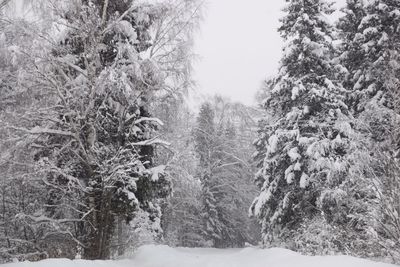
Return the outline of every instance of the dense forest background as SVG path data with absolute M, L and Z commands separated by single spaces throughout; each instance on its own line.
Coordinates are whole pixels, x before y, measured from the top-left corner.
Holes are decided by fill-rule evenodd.
M 195 108 L 187 103 L 196 82 L 192 79 L 193 36 L 202 23 L 203 3 L 197 0 L 134 1 L 120 0 L 27 1 L 1 0 L 0 8 L 0 262 L 63 257 L 68 258 L 105 259 L 127 255 L 143 244 L 158 243 L 172 246 L 229 248 L 254 245 L 284 247 L 307 254 L 343 254 L 399 261 L 400 257 L 399 102 L 400 2 L 385 0 L 348 0 L 341 19 L 332 24 L 327 18 L 333 11 L 331 2 L 321 0 L 288 0 L 279 30 L 286 43 L 277 75 L 264 82 L 257 95 L 258 107 L 250 107 L 219 96 L 203 96 Z M 15 16 L 22 8 L 24 16 Z

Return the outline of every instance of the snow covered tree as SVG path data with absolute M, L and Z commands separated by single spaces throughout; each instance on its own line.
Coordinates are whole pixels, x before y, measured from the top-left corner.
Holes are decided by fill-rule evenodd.
M 393 126 L 393 114 L 392 114 L 397 87 L 399 83 L 398 78 L 399 68 L 397 63 L 399 59 L 399 31 L 398 26 L 400 18 L 400 5 L 395 1 L 370 1 L 364 4 L 360 1 L 354 2 L 350 1 L 345 9 L 346 15 L 341 21 L 339 25 L 344 45 L 344 50 L 342 64 L 348 69 L 348 80 L 345 84 L 346 88 L 352 92 L 351 108 L 355 113 L 355 117 L 361 120 L 359 127 L 376 142 L 380 142 L 388 138 L 390 130 Z
M 202 105 L 194 131 L 196 150 L 199 157 L 198 169 L 202 187 L 202 192 L 204 231 L 205 238 L 212 246 L 221 248 L 230 247 L 242 247 L 247 242 L 258 242 L 254 234 L 255 226 L 252 220 L 247 218 L 247 208 L 251 201 L 251 197 L 256 191 L 250 181 L 253 170 L 249 163 L 252 154 L 251 145 L 252 136 L 247 136 L 251 123 L 244 126 L 248 116 L 249 109 L 242 105 L 229 102 L 220 97 L 215 97 Z
M 0 83 L 0 149 L 1 189 L 3 194 L 3 211 L 0 222 L 1 257 L 35 260 L 45 257 L 73 257 L 77 254 L 87 258 L 105 258 L 114 253 L 122 254 L 125 243 L 132 248 L 144 242 L 128 243 L 149 234 L 159 239 L 162 237 L 161 221 L 163 200 L 171 191 L 169 178 L 163 165 L 170 160 L 160 160 L 158 147 L 166 144 L 157 138 L 162 121 L 151 116 L 155 106 L 167 97 L 179 95 L 189 87 L 190 79 L 192 32 L 197 27 L 201 12 L 201 1 L 173 0 L 151 4 L 135 1 L 84 0 L 80 1 L 30 1 L 19 2 L 13 0 L 2 2 L 0 8 L 11 17 L 1 21 L 0 48 L 2 68 Z M 29 9 L 29 24 L 18 16 L 20 7 Z M 138 227 L 141 223 L 140 229 L 145 235 L 130 236 Z M 34 203 L 27 208 L 25 203 Z M 123 224 L 130 221 L 131 227 Z
M 248 206 L 252 200 L 252 196 L 256 192 L 255 188 L 251 182 L 252 173 L 253 169 L 249 166 L 248 161 L 251 155 L 246 155 L 240 151 L 247 148 L 239 146 L 240 134 L 233 122 L 228 121 L 224 126 L 222 134 L 220 135 L 219 154 L 219 165 L 214 169 L 215 185 L 210 189 L 216 196 L 217 200 L 217 208 L 220 215 L 223 226 L 222 231 L 222 247 L 244 247 L 246 243 L 256 243 L 258 238 L 255 238 L 251 228 L 258 230 L 258 227 L 254 227 L 252 220 L 248 218 L 247 213 Z M 248 147 L 252 142 L 247 142 Z M 256 237 L 260 236 L 258 231 Z
M 345 68 L 342 72 L 343 77 L 341 77 L 343 85 L 346 89 L 352 89 L 356 81 L 354 81 L 356 73 L 364 63 L 365 53 L 361 43 L 358 37 L 359 31 L 359 27 L 366 14 L 365 4 L 363 0 L 346 0 L 346 6 L 341 10 L 344 14 L 344 16 L 340 18 L 336 26 L 338 30 L 339 39 L 341 40 L 339 55 L 340 64 Z M 348 99 L 350 108 L 354 105 L 353 101 L 357 98 L 352 93 Z
M 154 109 L 155 115 L 163 121 L 165 125 L 160 132 L 165 140 L 172 144 L 168 149 L 157 150 L 156 160 L 162 164 L 166 164 L 168 174 L 171 178 L 173 191 L 171 196 L 166 204 L 163 208 L 162 226 L 164 233 L 164 240 L 168 245 L 178 247 L 203 247 L 207 245 L 203 235 L 202 218 L 201 213 L 202 209 L 201 196 L 201 185 L 199 180 L 196 176 L 197 166 L 197 156 L 193 136 L 193 130 L 196 120 L 194 113 L 187 104 L 185 99 L 174 93 L 163 96 L 160 100 L 160 102 Z
M 155 145 L 164 143 L 156 138 L 155 133 L 161 123 L 158 119 L 152 118 L 148 110 L 150 96 L 163 87 L 163 78 L 157 70 L 156 64 L 142 55 L 152 46 L 148 30 L 157 11 L 157 7 L 123 1 L 83 1 L 71 3 L 63 19 L 66 26 L 65 33 L 59 45 L 53 48 L 53 53 L 41 61 L 33 60 L 34 68 L 31 74 L 35 84 L 47 98 L 44 106 L 30 111 L 29 116 L 36 124 L 34 128 L 19 127 L 14 129 L 31 136 L 36 136 L 31 145 L 36 149 L 35 158 L 44 182 L 48 189 L 44 209 L 31 218 L 35 221 L 56 226 L 59 235 L 66 239 L 71 238 L 82 249 L 84 258 L 108 258 L 110 254 L 110 244 L 117 218 L 130 222 L 138 209 L 149 212 L 151 221 L 159 220 L 160 210 L 156 199 L 166 197 L 170 191 L 170 183 L 163 174 L 163 166 L 154 166 L 153 154 Z
M 217 160 L 215 147 L 217 144 L 215 139 L 216 133 L 214 122 L 214 111 L 209 103 L 206 103 L 201 106 L 196 127 L 194 131 L 196 150 L 199 156 L 199 175 L 202 186 L 203 218 L 204 229 L 206 238 L 207 241 L 211 242 L 211 246 L 217 246 L 218 242 L 222 241 L 222 230 L 223 226 L 217 208 L 217 200 L 215 194 L 211 189 L 215 181 L 215 177 L 213 177 L 213 169 L 215 166 Z
M 41 208 L 46 192 L 40 180 L 36 175 L 33 165 L 32 154 L 26 148 L 27 140 L 23 138 L 24 134 L 8 126 L 20 127 L 33 126 L 35 122 L 22 115 L 33 106 L 43 104 L 43 100 L 39 97 L 33 97 L 35 89 L 29 82 L 30 56 L 23 52 L 29 49 L 32 53 L 36 53 L 42 48 L 38 43 L 38 36 L 31 35 L 32 31 L 40 32 L 40 28 L 26 20 L 16 19 L 9 16 L 9 10 L 5 8 L 0 23 L 0 134 L 0 186 L 1 194 L 0 237 L 0 261 L 14 258 L 22 260 L 37 260 L 54 254 L 54 249 L 51 245 L 50 239 L 43 240 L 43 236 L 49 234 L 51 237 L 51 230 L 47 231 L 43 224 L 33 224 L 30 218 Z
M 358 31 L 355 37 L 355 41 L 361 44 L 365 54 L 358 72 L 354 74 L 355 83 L 353 89 L 359 91 L 360 95 L 360 105 L 357 110 L 363 110 L 367 108 L 365 104 L 374 101 L 390 108 L 390 87 L 396 86 L 398 82 L 396 78 L 397 76 L 398 68 L 395 63 L 398 58 L 398 48 L 399 34 L 398 23 L 400 19 L 400 4 L 395 1 L 369 1 L 366 7 L 366 13 L 358 27 Z
M 218 199 L 217 204 L 218 209 L 223 225 L 222 233 L 223 241 L 222 243 L 223 247 L 243 247 L 246 243 L 258 243 L 259 239 L 259 228 L 253 218 L 248 218 L 248 208 L 257 189 L 252 181 L 252 177 L 255 170 L 254 166 L 250 164 L 254 149 L 252 143 L 255 137 L 256 122 L 258 117 L 261 112 L 257 110 L 239 103 L 235 103 L 221 97 L 215 96 L 210 100 L 215 114 L 215 123 L 217 131 L 216 142 L 217 161 L 213 171 L 215 179 L 215 184 L 212 189 Z
M 399 37 L 400 5 L 395 1 L 368 1 L 366 4 L 349 2 L 345 10 L 347 14 L 339 25 L 343 43 L 346 43 L 342 57 L 342 63 L 348 70 L 348 81 L 345 85 L 352 93 L 351 108 L 359 122 L 357 126 L 364 135 L 373 142 L 381 143 L 394 138 L 391 133 L 396 119 L 394 113 L 397 94 L 399 68 L 397 63 L 399 59 Z
M 346 91 L 332 78 L 335 67 L 331 60 L 333 50 L 332 48 L 331 27 L 325 17 L 333 11 L 330 4 L 322 0 L 287 0 L 286 15 L 281 22 L 280 32 L 287 43 L 278 76 L 271 83 L 263 106 L 272 117 L 272 124 L 270 119 L 261 124 L 260 137 L 256 144 L 259 170 L 256 176 L 256 181 L 262 191 L 254 201 L 250 209 L 251 213 L 258 218 L 262 225 L 263 241 L 266 245 L 278 243 L 296 249 L 300 249 L 293 241 L 296 237 L 309 230 L 310 223 L 320 218 L 322 225 L 332 225 L 346 219 L 346 210 L 344 206 L 346 195 L 346 179 L 349 166 L 346 157 L 351 129 L 348 119 L 348 109 L 344 102 Z M 332 240 L 325 240 L 328 244 Z M 330 237 L 335 236 L 331 232 Z
M 359 194 L 358 200 L 368 203 L 368 212 L 363 214 L 359 221 L 365 221 L 364 228 L 369 227 L 374 235 L 373 239 L 380 244 L 373 249 L 375 254 L 384 254 L 393 249 L 388 248 L 390 242 L 382 241 L 384 239 L 389 240 L 388 236 L 396 236 L 386 233 L 390 227 L 388 221 L 395 221 L 393 213 L 397 206 L 393 201 L 393 196 L 397 196 L 393 178 L 398 169 L 395 157 L 398 157 L 399 137 L 398 127 L 399 101 L 398 87 L 399 83 L 399 34 L 400 4 L 395 1 L 349 1 L 344 9 L 346 15 L 339 23 L 339 31 L 343 47 L 343 51 L 340 59 L 342 64 L 347 70 L 347 78 L 344 85 L 351 93 L 349 104 L 355 118 L 355 127 L 358 137 L 354 141 L 357 148 L 353 154 L 352 179 L 358 176 L 358 192 L 363 190 L 364 194 Z
M 153 37 L 152 46 L 149 50 L 149 57 L 158 63 L 160 69 L 165 75 L 165 90 L 164 96 L 174 96 L 179 99 L 188 92 L 187 91 L 193 83 L 191 74 L 192 68 L 192 63 L 194 58 L 193 53 L 193 33 L 199 28 L 199 24 L 202 18 L 203 5 L 204 1 L 198 0 L 167 0 L 162 2 L 160 10 L 157 15 L 152 26 L 151 32 Z

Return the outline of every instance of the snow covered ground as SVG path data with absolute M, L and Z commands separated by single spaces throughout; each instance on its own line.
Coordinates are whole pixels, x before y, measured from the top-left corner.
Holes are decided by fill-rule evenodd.
M 346 256 L 337 256 L 315 257 L 303 256 L 291 251 L 282 249 L 261 249 L 253 248 L 220 250 L 216 249 L 200 249 L 178 248 L 172 248 L 165 246 L 145 246 L 138 249 L 131 259 L 115 261 L 93 261 L 57 259 L 53 259 L 32 263 L 28 262 L 8 264 L 3 265 L 0 267 L 385 267 L 396 266 L 391 264 L 378 263 Z

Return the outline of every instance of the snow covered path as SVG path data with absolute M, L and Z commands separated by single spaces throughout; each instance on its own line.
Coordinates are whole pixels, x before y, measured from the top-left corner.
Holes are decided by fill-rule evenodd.
M 389 267 L 394 265 L 373 262 L 346 256 L 309 257 L 300 255 L 294 252 L 282 249 L 267 249 L 265 250 L 253 248 L 220 250 L 214 249 L 171 248 L 166 246 L 144 246 L 137 251 L 132 258 L 128 260 L 112 261 L 90 261 L 78 260 L 72 261 L 64 259 L 52 259 L 34 263 L 27 262 L 23 263 L 5 264 L 0 267 Z

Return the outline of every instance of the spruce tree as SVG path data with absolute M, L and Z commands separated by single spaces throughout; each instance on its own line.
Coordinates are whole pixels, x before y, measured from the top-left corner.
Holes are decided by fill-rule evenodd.
M 349 105 L 353 111 L 358 138 L 353 142 L 358 148 L 354 151 L 351 178 L 355 180 L 358 193 L 354 195 L 354 206 L 361 208 L 353 220 L 367 232 L 365 228 L 376 229 L 374 237 L 370 238 L 369 244 L 379 242 L 379 246 L 371 247 L 375 255 L 385 253 L 392 249 L 387 240 L 397 240 L 396 230 L 391 230 L 386 226 L 397 220 L 388 210 L 392 210 L 395 205 L 389 196 L 398 194 L 393 178 L 397 169 L 396 158 L 399 154 L 398 110 L 399 96 L 398 92 L 399 76 L 399 40 L 400 5 L 399 1 L 375 0 L 362 2 L 355 6 L 350 0 L 344 10 L 346 15 L 339 24 L 341 40 L 349 50 L 344 49 L 341 59 L 349 74 L 345 85 L 352 95 Z M 356 13 L 358 9 L 357 19 L 353 19 L 352 13 Z M 381 252 L 378 247 L 385 247 Z
M 222 239 L 222 225 L 217 207 L 217 199 L 212 189 L 212 188 L 215 183 L 215 176 L 213 170 L 216 166 L 217 156 L 216 145 L 218 144 L 216 138 L 217 134 L 217 130 L 214 123 L 214 111 L 210 103 L 204 103 L 201 107 L 198 117 L 197 124 L 194 133 L 196 151 L 199 157 L 199 174 L 202 187 L 202 193 L 203 211 L 202 211 L 204 235 L 211 246 L 218 246 L 218 244 Z
M 376 112 L 380 114 L 385 113 L 385 108 L 393 109 L 394 89 L 398 83 L 398 76 L 399 68 L 396 63 L 399 58 L 399 39 L 400 5 L 397 1 L 383 0 L 377 0 L 375 1 L 370 1 L 364 4 L 360 1 L 348 1 L 347 7 L 344 10 L 346 15 L 339 24 L 339 28 L 344 46 L 343 58 L 342 62 L 349 72 L 349 83 L 345 86 L 353 92 L 353 98 L 354 100 L 352 108 L 355 112 L 357 118 L 362 112 L 367 111 L 371 116 L 372 112 Z M 374 139 L 378 141 L 386 136 L 382 126 L 380 130 L 371 123 L 370 125 L 373 131 Z M 380 122 L 387 125 L 384 117 Z
M 341 10 L 344 14 L 344 16 L 340 18 L 336 26 L 338 30 L 339 38 L 341 42 L 339 56 L 340 64 L 344 67 L 342 81 L 343 86 L 353 92 L 349 96 L 348 102 L 349 108 L 353 108 L 357 98 L 357 94 L 353 90 L 354 85 L 357 81 L 356 78 L 361 68 L 364 64 L 365 57 L 365 53 L 362 47 L 362 43 L 359 38 L 359 27 L 366 14 L 365 4 L 363 0 L 346 0 L 346 6 Z
M 344 101 L 345 92 L 333 78 L 335 67 L 331 60 L 333 50 L 331 34 L 332 29 L 325 17 L 333 11 L 330 4 L 322 0 L 287 0 L 286 15 L 281 21 L 280 33 L 287 43 L 278 76 L 270 84 L 264 106 L 267 112 L 272 115 L 272 119 L 266 118 L 260 125 L 260 138 L 256 142 L 259 170 L 256 176 L 256 181 L 262 191 L 254 201 L 250 210 L 262 223 L 263 244 L 279 243 L 297 249 L 296 245 L 290 245 L 300 234 L 306 232 L 311 222 L 320 221 L 320 226 L 333 224 L 342 218 L 347 214 L 336 214 L 342 204 L 346 194 L 343 188 L 348 167 L 345 157 L 347 152 L 351 128 L 347 120 L 348 111 Z M 328 243 L 332 240 L 324 240 Z
M 245 119 L 246 107 L 239 104 L 234 104 L 216 96 L 211 103 L 204 103 L 201 107 L 194 133 L 195 137 L 196 151 L 199 157 L 199 173 L 202 189 L 203 219 L 203 224 L 205 239 L 214 247 L 220 248 L 245 246 L 245 242 L 253 242 L 253 225 L 251 220 L 247 219 L 247 209 L 252 200 L 249 196 L 256 191 L 250 182 L 252 170 L 247 161 L 246 149 L 251 144 L 245 142 L 244 132 L 240 132 L 239 128 Z M 244 140 L 244 145 L 239 142 Z
M 400 22 L 400 5 L 397 1 L 379 0 L 369 2 L 366 6 L 366 13 L 358 28 L 358 33 L 355 41 L 360 43 L 365 55 L 359 69 L 354 75 L 354 84 L 352 89 L 357 95 L 357 102 L 355 108 L 356 112 L 355 116 L 361 120 L 364 127 L 363 129 L 373 142 L 382 142 L 392 139 L 395 120 L 395 103 L 398 99 L 397 89 L 399 82 L 399 78 L 400 67 L 398 66 L 400 46 L 399 48 L 400 34 L 399 24 Z M 398 146 L 393 141 L 391 145 Z

